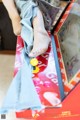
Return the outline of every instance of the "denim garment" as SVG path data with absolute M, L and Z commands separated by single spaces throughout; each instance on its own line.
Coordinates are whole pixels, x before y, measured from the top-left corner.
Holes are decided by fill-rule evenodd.
M 29 53 L 31 51 L 33 44 L 33 38 L 34 40 L 33 34 L 32 21 L 35 16 L 37 16 L 37 11 L 40 9 L 42 13 L 44 21 L 44 23 L 46 30 L 49 30 L 49 32 L 51 28 L 56 16 L 60 9 L 56 7 L 51 5 L 47 2 L 44 0 L 15 0 L 15 3 L 20 13 L 21 18 L 22 18 L 21 22 L 22 26 L 21 36 L 25 42 L 27 39 L 27 45 L 26 42 L 24 43 L 27 48 L 26 50 L 25 48 L 26 53 Z
M 35 110 L 42 109 L 42 105 L 39 98 L 34 85 L 32 79 L 32 66 L 30 64 L 30 58 L 28 57 L 28 53 L 29 53 L 33 43 L 33 30 L 31 26 L 31 21 L 36 15 L 37 9 L 38 9 L 34 3 L 30 0 L 25 2 L 28 2 L 28 4 L 26 4 L 22 12 L 21 11 L 21 16 L 23 19 L 21 20 L 22 26 L 21 37 L 23 38 L 24 44 L 24 49 L 22 50 L 22 54 L 21 54 L 23 58 L 23 64 L 18 72 L 14 78 L 9 88 L 6 96 L 4 100 L 2 108 L 1 107 L 0 112 L 1 114 L 4 113 L 8 112 L 10 110 L 18 111 L 27 109 L 31 108 L 29 109 Z M 21 8 L 22 8 L 24 4 L 24 1 L 22 1 L 23 3 L 21 6 Z M 26 10 L 25 12 L 25 8 L 27 8 Z M 18 2 L 17 4 L 19 4 Z
M 55 18 L 60 9 L 61 8 L 52 5 L 44 0 L 15 0 L 15 1 L 20 13 L 21 13 L 21 15 L 22 19 L 25 13 L 26 10 L 28 14 L 27 15 L 28 18 L 31 13 L 32 5 L 34 7 L 38 6 L 38 9 L 40 9 L 42 13 L 44 21 L 44 23 L 46 30 L 51 30 L 51 29 L 53 25 L 54 20 L 55 22 Z M 36 9 L 35 10 L 36 12 Z
M 33 43 L 33 31 L 32 24 L 32 20 L 37 14 L 37 10 L 39 9 L 35 3 L 31 0 L 15 0 L 16 2 L 16 4 L 20 12 L 20 15 L 22 19 L 21 22 L 22 26 L 21 37 L 23 38 L 25 46 L 26 46 L 25 49 L 25 51 L 27 54 L 31 51 Z
M 29 108 L 33 110 L 41 109 L 42 107 L 41 103 L 39 99 L 33 83 L 32 78 L 32 68 L 30 64 L 29 63 L 30 60 L 28 56 L 27 57 L 27 53 L 26 55 L 24 49 L 22 52 L 22 57 L 24 57 L 23 60 L 24 60 L 23 63 L 24 63 L 16 75 L 12 81 L 12 82 L 9 88 L 6 96 L 4 100 L 2 108 L 0 110 L 0 114 L 2 114 L 8 112 L 10 110 L 18 111 L 27 109 Z

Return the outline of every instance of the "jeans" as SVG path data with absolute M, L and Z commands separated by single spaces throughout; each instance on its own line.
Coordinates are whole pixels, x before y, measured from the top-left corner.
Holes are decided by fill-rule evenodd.
M 9 111 L 10 110 L 18 111 L 26 109 L 30 109 L 34 110 L 41 109 L 42 107 L 40 100 L 38 96 L 32 80 L 32 67 L 30 63 L 30 57 L 29 59 L 28 54 L 30 51 L 31 47 L 33 43 L 33 28 L 31 26 L 31 20 L 35 15 L 36 17 L 36 12 L 38 8 L 36 7 L 35 6 L 36 6 L 33 2 L 29 0 L 28 3 L 29 1 L 29 5 L 28 7 L 26 3 L 26 5 L 27 9 L 25 13 L 25 6 L 22 12 L 21 11 L 21 15 L 23 19 L 21 21 L 22 26 L 21 37 L 23 38 L 24 44 L 24 49 L 22 50 L 22 54 L 21 54 L 23 61 L 23 63 L 20 69 L 16 75 L 13 79 L 11 84 L 9 88 L 6 96 L 5 97 L 2 108 L 0 109 L 0 113 L 5 113 Z M 21 9 L 23 6 L 25 1 L 23 1 L 23 3 L 19 9 Z M 35 11 L 34 8 L 34 6 L 35 7 Z M 32 6 L 31 4 L 32 2 Z M 28 12 L 29 10 L 29 14 Z

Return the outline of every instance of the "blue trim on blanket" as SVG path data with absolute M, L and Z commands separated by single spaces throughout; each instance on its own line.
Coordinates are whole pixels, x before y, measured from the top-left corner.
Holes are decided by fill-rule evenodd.
M 60 91 L 61 99 L 62 101 L 64 99 L 65 95 L 64 94 L 64 90 L 62 80 L 60 69 L 58 59 L 56 48 L 54 38 L 55 37 L 51 36 L 52 41 L 52 45 L 54 56 L 56 68 L 57 73 L 58 77 L 58 82 Z

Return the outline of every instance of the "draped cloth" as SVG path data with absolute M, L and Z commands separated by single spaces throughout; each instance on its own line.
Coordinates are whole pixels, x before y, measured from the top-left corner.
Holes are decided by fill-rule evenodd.
M 60 8 L 54 6 L 50 4 L 44 0 L 33 0 L 38 6 L 42 13 L 44 21 L 45 27 L 47 30 L 50 30 L 53 23 L 58 12 L 59 12 Z
M 43 107 L 41 103 L 35 88 L 32 80 L 32 66 L 30 64 L 30 59 L 28 55 L 28 54 L 30 51 L 33 45 L 33 35 L 32 20 L 36 15 L 37 17 L 37 10 L 39 9 L 38 4 L 44 8 L 43 6 L 45 5 L 43 0 L 42 4 L 40 1 L 42 0 L 37 1 L 36 0 L 37 4 L 31 0 L 17 0 L 15 1 L 17 6 L 20 13 L 21 19 L 22 17 L 21 22 L 22 26 L 21 35 L 22 38 L 24 43 L 24 48 L 22 49 L 21 56 L 23 60 L 23 62 L 18 72 L 13 79 L 11 84 L 9 88 L 6 96 L 5 97 L 2 108 L 0 109 L 0 113 L 5 113 L 9 111 L 10 110 L 18 111 L 26 109 L 30 109 L 35 110 L 42 109 Z M 45 13 L 48 17 L 49 18 L 50 18 L 50 23 L 48 24 L 46 24 L 46 28 L 50 25 L 51 25 L 52 21 L 51 23 L 51 19 L 49 15 L 50 14 Z M 56 9 L 55 15 L 53 13 L 53 16 L 55 16 L 57 12 L 58 10 Z M 47 2 L 46 5 L 48 6 Z M 52 8 L 51 6 L 50 10 Z M 55 11 L 54 9 L 53 11 Z M 44 15 L 44 12 L 43 13 Z

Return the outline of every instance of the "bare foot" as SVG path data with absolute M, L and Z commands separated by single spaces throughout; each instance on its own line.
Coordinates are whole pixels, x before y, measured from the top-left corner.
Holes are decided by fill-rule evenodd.
M 50 41 L 51 41 L 49 36 L 47 32 L 46 33 L 46 29 L 45 31 L 41 30 L 42 31 L 34 30 L 34 39 L 33 48 L 29 55 L 31 57 L 36 57 L 46 52 L 48 48 Z
M 34 35 L 34 39 L 33 48 L 29 55 L 29 57 L 36 57 L 46 52 L 48 48 L 50 41 L 51 41 L 49 36 L 46 30 L 45 31 L 44 23 L 43 19 L 42 14 L 39 9 L 36 17 L 35 17 L 33 21 Z
M 20 21 L 20 17 L 16 17 L 11 19 L 12 21 L 13 31 L 15 35 L 20 35 L 22 26 L 21 27 Z

